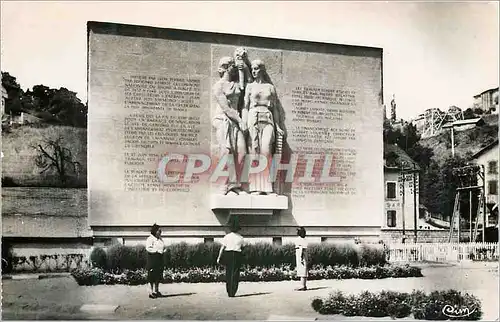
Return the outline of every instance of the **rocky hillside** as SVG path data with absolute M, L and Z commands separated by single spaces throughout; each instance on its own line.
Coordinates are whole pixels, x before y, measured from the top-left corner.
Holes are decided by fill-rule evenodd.
M 477 152 L 498 138 L 498 125 L 499 115 L 488 115 L 484 117 L 483 116 L 484 124 L 476 126 L 475 128 L 461 131 L 455 131 L 454 139 L 455 143 L 455 154 L 458 156 L 467 157 Z M 449 128 L 436 136 L 420 140 L 420 142 L 423 146 L 431 148 L 434 153 L 433 159 L 439 163 L 443 161 L 451 155 L 451 134 Z

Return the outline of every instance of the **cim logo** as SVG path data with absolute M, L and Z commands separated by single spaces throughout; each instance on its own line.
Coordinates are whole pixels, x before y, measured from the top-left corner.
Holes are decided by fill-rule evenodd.
M 451 306 L 453 305 L 445 305 L 442 310 L 442 313 L 446 316 L 452 318 L 461 318 L 469 316 L 475 312 L 476 308 L 471 309 L 467 307 L 460 307 L 457 305 Z

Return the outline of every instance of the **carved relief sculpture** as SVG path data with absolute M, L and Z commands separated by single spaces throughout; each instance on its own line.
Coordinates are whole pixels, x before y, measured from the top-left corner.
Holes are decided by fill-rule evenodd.
M 263 156 L 268 159 L 268 168 L 260 173 L 250 175 L 249 180 L 249 192 L 253 194 L 276 194 L 273 188 L 273 184 L 269 179 L 269 169 L 274 152 L 281 152 L 282 140 L 284 132 L 279 125 L 280 116 L 277 106 L 277 99 L 276 90 L 269 77 L 266 71 L 265 64 L 260 60 L 254 60 L 251 64 L 251 70 L 254 81 L 246 85 L 244 102 L 243 117 L 244 121 L 246 121 L 248 130 L 248 150 L 250 154 L 255 154 Z
M 264 63 L 260 60 L 249 61 L 246 48 L 239 47 L 235 51 L 233 57 L 224 57 L 220 59 L 218 69 L 220 78 L 212 89 L 219 108 L 219 112 L 213 121 L 217 134 L 220 158 L 228 157 L 230 162 L 234 162 L 236 175 L 229 179 L 223 189 L 223 194 L 247 194 L 246 190 L 253 194 L 275 195 L 276 192 L 269 178 L 269 170 L 273 155 L 282 153 L 284 132 L 279 125 L 280 118 L 276 90 L 267 73 Z M 248 178 L 248 186 L 243 186 L 241 176 L 246 154 L 260 155 L 268 159 L 268 166 L 266 170 L 256 174 L 250 174 Z
M 250 69 L 250 62 L 248 58 L 248 53 L 246 49 L 242 47 L 238 47 L 234 53 L 234 57 L 235 63 L 238 69 L 238 79 L 240 90 L 244 91 L 247 83 L 253 82 L 253 78 Z
M 246 129 L 246 124 L 241 117 L 239 111 L 239 105 L 241 90 L 237 81 L 237 76 L 238 70 L 232 57 L 222 57 L 219 62 L 218 69 L 220 78 L 213 86 L 212 91 L 218 104 L 220 111 L 213 121 L 213 126 L 216 128 L 219 147 L 219 158 L 227 157 L 231 159 L 227 162 L 234 162 L 236 172 L 234 176 L 230 176 L 224 188 L 224 194 L 245 194 L 246 192 L 242 189 L 241 182 L 241 172 L 247 149 L 244 132 Z

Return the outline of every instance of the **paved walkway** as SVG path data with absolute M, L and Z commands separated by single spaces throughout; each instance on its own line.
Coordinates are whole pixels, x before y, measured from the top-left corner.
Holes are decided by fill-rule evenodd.
M 3 280 L 3 319 L 118 319 L 122 320 L 135 319 L 147 320 L 176 319 L 202 320 L 253 319 L 267 320 L 274 317 L 299 317 L 305 319 L 323 319 L 346 320 L 341 316 L 319 316 L 311 307 L 312 298 L 328 295 L 332 290 L 340 290 L 349 293 L 358 293 L 364 290 L 376 292 L 381 290 L 410 291 L 417 289 L 429 292 L 435 290 L 455 289 L 469 292 L 479 297 L 483 305 L 483 320 L 494 320 L 498 318 L 498 287 L 499 283 L 497 263 L 480 264 L 476 263 L 465 266 L 445 266 L 427 267 L 423 269 L 424 278 L 407 278 L 372 280 L 334 280 L 310 281 L 308 285 L 310 290 L 306 292 L 298 292 L 292 291 L 298 286 L 297 282 L 241 283 L 236 298 L 227 298 L 224 283 L 190 284 L 163 284 L 160 289 L 167 297 L 152 300 L 148 298 L 148 290 L 146 286 L 128 286 L 124 285 L 104 286 L 78 286 L 72 278 L 64 277 L 51 279 Z M 94 314 L 81 311 L 81 306 L 89 304 L 99 304 L 101 311 Z M 353 320 L 360 320 L 359 316 Z

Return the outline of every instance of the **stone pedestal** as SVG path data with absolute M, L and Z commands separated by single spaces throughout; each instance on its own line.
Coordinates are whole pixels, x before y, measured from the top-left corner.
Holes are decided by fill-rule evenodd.
M 211 210 L 228 210 L 230 215 L 272 215 L 275 210 L 284 210 L 288 209 L 288 197 L 280 195 L 252 195 L 216 195 L 212 196 L 211 205 Z

